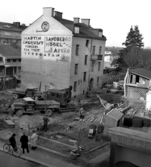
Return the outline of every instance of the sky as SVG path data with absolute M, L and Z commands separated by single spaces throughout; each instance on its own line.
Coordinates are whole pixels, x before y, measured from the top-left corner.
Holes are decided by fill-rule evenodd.
M 0 9 L 0 22 L 7 22 L 11 23 L 16 22 L 22 22 L 20 23 L 28 25 L 33 22 L 43 14 L 43 7 L 51 7 L 55 8 L 55 10 L 63 13 L 63 19 L 73 20 L 74 17 L 85 18 L 90 18 L 90 25 L 94 28 L 99 28 L 103 29 L 103 34 L 107 37 L 106 46 L 122 47 L 122 43 L 125 42 L 126 38 L 131 26 L 138 25 L 140 32 L 144 38 L 143 40 L 145 48 L 151 48 L 151 23 L 150 19 L 151 15 L 151 10 L 150 8 L 151 4 L 151 0 L 74 0 L 76 1 L 70 0 L 12 0 L 5 0 L 1 2 Z

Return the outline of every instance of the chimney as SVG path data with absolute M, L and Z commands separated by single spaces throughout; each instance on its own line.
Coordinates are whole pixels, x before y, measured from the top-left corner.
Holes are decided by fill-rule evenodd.
M 20 22 L 14 22 L 12 23 L 18 27 L 20 27 Z
M 81 18 L 75 17 L 74 19 L 74 23 L 79 23 L 79 19 Z
M 44 7 L 43 10 L 43 16 L 44 16 L 51 17 L 49 16 L 53 17 L 54 8 L 50 7 Z
M 81 19 L 81 23 L 86 24 L 84 25 L 90 26 L 90 19 Z
M 25 27 L 26 26 L 23 22 L 22 26 Z
M 53 15 L 54 17 L 62 19 L 62 15 L 63 13 L 62 12 L 54 11 Z

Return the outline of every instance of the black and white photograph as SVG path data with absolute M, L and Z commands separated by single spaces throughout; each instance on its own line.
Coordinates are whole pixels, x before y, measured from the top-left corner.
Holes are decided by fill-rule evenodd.
M 70 0 L 54 0 L 56 1 L 45 0 L 41 1 L 37 0 L 6 0 L 1 2 L 0 9 L 0 167 L 151 167 L 151 51 L 151 25 L 149 18 L 151 15 L 151 2 L 148 0 L 78 0 L 74 1 Z

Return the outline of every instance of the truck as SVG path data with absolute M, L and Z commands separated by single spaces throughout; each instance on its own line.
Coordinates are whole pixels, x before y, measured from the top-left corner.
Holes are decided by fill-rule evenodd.
M 19 88 L 12 91 L 13 96 L 15 99 L 27 97 L 33 97 L 40 96 L 42 93 L 37 90 L 39 89 L 34 87 L 30 87 L 26 89 Z
M 11 109 L 13 113 L 20 117 L 21 116 L 24 114 L 28 113 L 29 114 L 33 114 L 39 112 L 44 112 L 47 116 L 51 116 L 52 115 L 54 111 L 58 111 L 59 113 L 61 112 L 60 107 L 60 103 L 57 102 L 53 100 L 35 100 L 29 97 L 26 97 L 18 101 L 16 101 L 11 105 Z
M 48 89 L 45 93 L 45 99 L 50 100 L 54 100 L 58 102 L 59 102 L 62 107 L 66 107 L 71 100 L 72 90 L 72 86 L 68 87 L 70 88 L 58 90 L 59 89 Z

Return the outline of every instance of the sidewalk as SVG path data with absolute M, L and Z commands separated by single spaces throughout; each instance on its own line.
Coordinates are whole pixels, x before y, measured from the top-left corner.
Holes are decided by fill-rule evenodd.
M 56 158 L 53 158 L 51 155 L 52 151 L 51 153 L 48 149 L 43 149 L 43 147 L 38 147 L 35 151 L 31 150 L 30 149 L 30 153 L 28 153 L 22 154 L 20 158 L 30 161 L 43 165 L 47 167 L 79 167 L 75 165 L 74 164 L 68 163 L 64 161 L 60 160 Z M 3 141 L 0 141 L 0 151 L 3 151 L 3 147 L 4 143 Z M 67 158 L 67 156 L 63 155 L 61 156 L 63 156 Z

